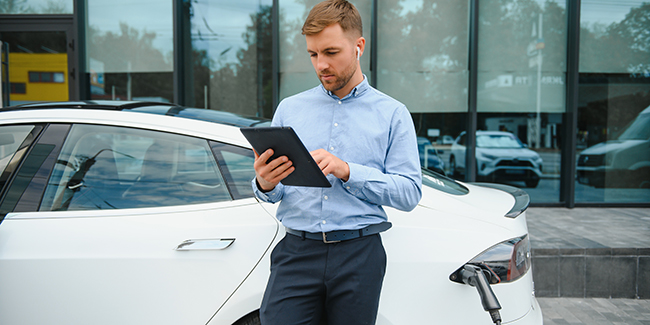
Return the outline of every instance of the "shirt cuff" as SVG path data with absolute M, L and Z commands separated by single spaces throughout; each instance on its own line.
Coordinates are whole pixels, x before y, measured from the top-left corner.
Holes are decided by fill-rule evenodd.
M 347 182 L 343 182 L 344 188 L 353 195 L 357 196 L 361 193 L 367 179 L 369 175 L 367 168 L 361 165 L 347 162 L 350 170 L 350 174 Z
M 253 178 L 252 182 L 252 186 L 255 194 L 260 200 L 271 203 L 275 203 L 279 201 L 281 196 L 280 194 L 282 190 L 282 186 L 283 186 L 281 183 L 277 185 L 274 189 L 270 191 L 264 192 L 257 186 L 257 182 L 256 178 Z

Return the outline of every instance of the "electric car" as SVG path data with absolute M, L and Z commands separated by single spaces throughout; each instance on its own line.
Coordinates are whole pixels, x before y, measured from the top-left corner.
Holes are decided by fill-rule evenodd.
M 543 162 L 539 154 L 529 149 L 512 133 L 500 131 L 476 131 L 476 151 L 477 179 L 483 181 L 523 181 L 527 187 L 535 188 L 541 179 Z M 450 156 L 450 173 L 457 176 L 465 172 L 466 133 L 462 132 L 452 144 Z
M 252 191 L 254 153 L 238 128 L 265 125 L 270 121 L 211 110 L 187 108 L 169 104 L 135 102 L 89 101 L 85 102 L 43 103 L 0 109 L 0 324 L 6 325 L 45 324 L 259 324 L 258 311 L 269 274 L 271 250 L 286 232 L 275 216 L 277 205 L 257 201 Z M 457 324 L 542 324 L 542 313 L 534 295 L 529 238 L 526 223 L 527 193 L 516 188 L 497 184 L 469 185 L 423 170 L 423 198 L 411 213 L 386 208 L 393 228 L 382 234 L 388 260 L 377 325 L 432 323 Z

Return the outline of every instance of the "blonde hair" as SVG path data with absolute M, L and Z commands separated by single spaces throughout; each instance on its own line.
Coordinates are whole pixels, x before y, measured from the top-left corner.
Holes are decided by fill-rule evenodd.
M 344 32 L 353 31 L 355 37 L 360 37 L 363 35 L 362 30 L 362 21 L 359 13 L 354 5 L 345 0 L 326 0 L 315 5 L 310 12 L 302 28 L 302 35 L 314 35 L 320 32 L 327 27 L 338 22 Z

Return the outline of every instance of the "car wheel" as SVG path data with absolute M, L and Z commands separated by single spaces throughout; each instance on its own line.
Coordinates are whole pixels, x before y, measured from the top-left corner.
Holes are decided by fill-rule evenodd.
M 526 187 L 534 188 L 537 187 L 538 183 L 539 183 L 540 179 L 530 179 L 532 180 L 527 180 L 525 181 Z
M 261 325 L 260 317 L 259 315 L 259 311 L 255 311 L 242 318 L 232 325 Z

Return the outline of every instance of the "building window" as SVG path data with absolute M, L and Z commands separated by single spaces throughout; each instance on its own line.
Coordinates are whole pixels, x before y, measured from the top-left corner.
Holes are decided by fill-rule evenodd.
M 43 83 L 64 83 L 65 81 L 64 72 L 39 72 L 29 71 L 28 74 L 30 83 L 40 82 Z
M 232 112 L 245 115 L 271 117 L 273 113 L 272 84 L 272 0 L 208 0 L 206 1 L 186 1 L 183 6 L 183 20 L 188 26 L 184 30 L 188 33 L 182 36 L 192 45 L 183 49 L 186 63 L 185 70 L 185 105 Z
M 377 88 L 405 104 L 412 114 L 418 138 L 421 167 L 440 173 L 462 175 L 456 168 L 458 158 L 464 160 L 465 155 L 454 155 L 451 150 L 454 139 L 465 131 L 467 122 L 468 102 L 468 63 L 469 1 L 458 1 L 378 0 L 377 33 Z
M 40 0 L 22 0 L 18 1 L 0 1 L 0 14 L 72 14 L 74 7 L 73 0 L 42 1 Z
M 24 83 L 10 83 L 11 90 L 11 94 L 26 94 L 26 84 Z
M 87 54 L 85 71 L 90 82 L 90 89 L 87 89 L 92 99 L 127 100 L 139 100 L 163 102 L 174 102 L 173 93 L 173 60 L 174 56 L 173 1 L 155 1 L 151 2 L 135 1 L 120 1 L 118 5 L 115 1 L 103 0 L 87 0 L 87 21 L 86 40 Z
M 648 203 L 650 198 L 650 52 L 648 39 L 650 3 L 639 1 L 583 1 L 581 7 L 579 68 L 577 154 L 575 201 L 581 203 Z
M 282 99 L 319 85 L 320 83 L 315 73 L 309 56 L 306 50 L 306 43 L 305 36 L 301 34 L 301 29 L 309 12 L 320 0 L 299 1 L 295 0 L 280 0 L 279 43 L 280 51 L 279 55 L 280 83 L 280 91 L 279 98 Z M 357 0 L 352 2 L 359 12 L 363 22 L 363 36 L 366 42 L 364 55 L 360 59 L 361 68 L 366 77 L 370 78 L 371 30 L 375 26 L 371 26 L 372 0 Z
M 476 169 L 477 181 L 497 182 L 523 188 L 530 194 L 532 202 L 560 202 L 561 153 L 562 149 L 561 133 L 566 100 L 567 11 L 566 2 L 561 0 L 527 1 L 508 0 L 504 1 L 479 1 L 479 37 L 477 99 Z M 507 142 L 494 142 L 498 140 L 513 139 Z

